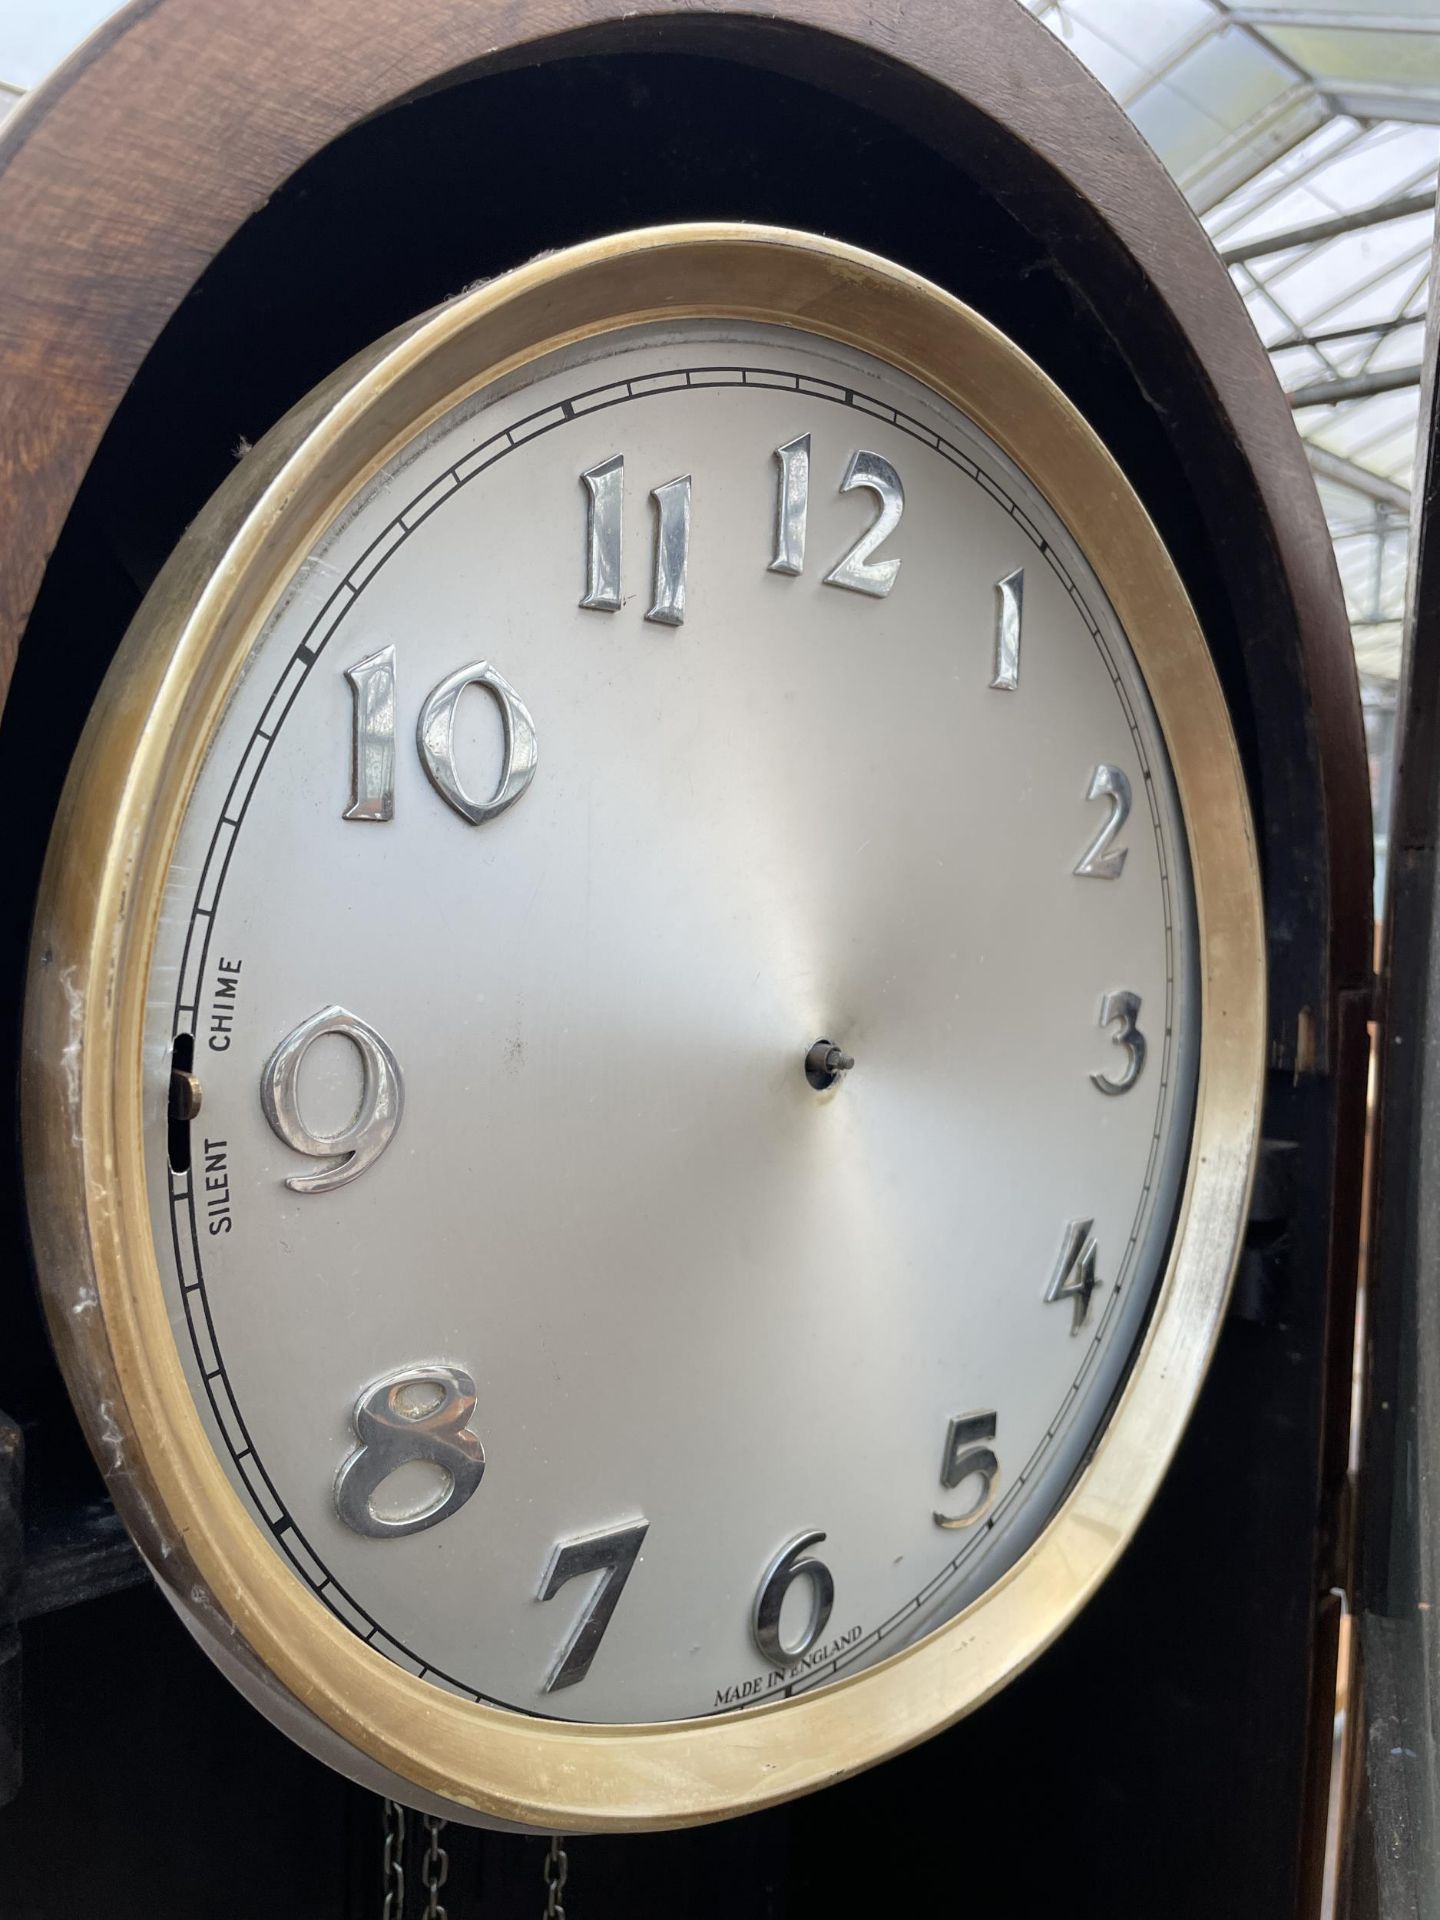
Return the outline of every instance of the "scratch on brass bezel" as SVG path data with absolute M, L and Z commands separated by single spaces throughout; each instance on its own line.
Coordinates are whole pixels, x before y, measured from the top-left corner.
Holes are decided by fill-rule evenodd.
M 1050 379 L 995 327 L 930 282 L 857 248 L 787 229 L 708 223 L 625 232 L 540 259 L 440 307 L 344 367 L 265 438 L 195 521 L 138 613 L 91 715 L 61 802 L 39 900 L 27 992 L 22 1122 L 32 1232 L 50 1326 L 69 1388 L 121 1512 L 186 1620 L 294 1719 L 308 1717 L 415 1796 L 492 1823 L 568 1833 L 687 1826 L 772 1805 L 900 1752 L 972 1710 L 1031 1662 L 1075 1615 L 1124 1551 L 1161 1481 L 1203 1380 L 1224 1312 L 1253 1178 L 1264 1070 L 1265 970 L 1258 862 L 1238 752 L 1203 634 L 1158 534 L 1106 448 Z M 472 391 L 561 345 L 648 320 L 711 317 L 788 324 L 887 360 L 956 404 L 1028 474 L 1081 545 L 1121 621 L 1146 682 L 1168 748 L 1189 842 L 1200 958 L 1201 1030 L 1193 1135 L 1169 1261 L 1141 1347 L 1094 1453 L 1036 1542 L 985 1594 L 917 1644 L 820 1691 L 721 1718 L 622 1726 L 549 1721 L 465 1701 L 414 1677 L 365 1645 L 289 1572 L 226 1478 L 192 1401 L 168 1318 L 149 1217 L 142 1155 L 141 1040 L 149 962 L 171 851 L 204 755 L 251 647 L 299 557 L 341 504 L 408 440 Z

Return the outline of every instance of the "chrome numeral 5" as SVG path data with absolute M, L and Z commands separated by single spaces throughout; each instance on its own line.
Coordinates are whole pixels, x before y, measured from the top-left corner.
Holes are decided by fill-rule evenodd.
M 952 1491 L 971 1478 L 978 1479 L 979 1489 L 971 1505 L 958 1515 L 950 1516 L 935 1510 L 933 1517 L 935 1524 L 946 1530 L 967 1528 L 976 1524 L 985 1516 L 993 1500 L 994 1484 L 999 1472 L 998 1458 L 992 1448 L 975 1443 L 994 1439 L 997 1429 L 997 1414 L 993 1410 L 955 1416 L 949 1422 L 940 1475 L 941 1485 Z
M 546 1602 L 571 1580 L 604 1570 L 606 1576 L 598 1583 L 576 1627 L 560 1654 L 543 1686 L 548 1693 L 581 1682 L 589 1670 L 636 1561 L 648 1529 L 648 1521 L 642 1518 L 616 1527 L 556 1543 L 537 1597 Z
M 355 1532 L 371 1538 L 394 1538 L 424 1530 L 457 1512 L 478 1489 L 486 1466 L 482 1443 L 467 1427 L 477 1404 L 475 1380 L 461 1368 L 437 1364 L 417 1367 L 388 1376 L 366 1390 L 357 1401 L 353 1421 L 360 1445 L 343 1463 L 336 1477 L 334 1497 L 338 1517 Z M 414 1463 L 426 1463 L 439 1470 L 440 1484 L 422 1504 L 397 1504 L 392 1512 L 376 1511 L 375 1497 L 391 1474 Z
M 301 1023 L 279 1042 L 261 1075 L 261 1104 L 268 1124 L 281 1141 L 298 1153 L 335 1162 L 318 1173 L 287 1175 L 284 1183 L 296 1192 L 309 1194 L 333 1191 L 355 1179 L 378 1159 L 395 1135 L 403 1115 L 403 1083 L 398 1060 L 386 1041 L 368 1024 L 339 1005 L 328 1006 Z M 305 1054 L 315 1041 L 327 1034 L 341 1035 L 355 1047 L 362 1061 L 363 1081 L 359 1105 L 350 1123 L 333 1135 L 316 1134 L 307 1126 L 300 1112 L 298 1080 Z

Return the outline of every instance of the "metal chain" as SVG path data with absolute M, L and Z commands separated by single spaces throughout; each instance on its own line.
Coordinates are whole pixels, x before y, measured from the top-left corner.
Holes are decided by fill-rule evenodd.
M 405 1877 L 403 1863 L 406 1821 L 405 1808 L 386 1797 L 384 1805 L 383 1894 L 382 1920 L 404 1920 L 405 1898 Z
M 442 1818 L 427 1814 L 422 1818 L 428 1841 L 421 1868 L 423 1881 L 427 1894 L 427 1903 L 424 1910 L 424 1920 L 448 1920 L 446 1907 L 441 1903 L 439 1895 L 449 1875 L 449 1854 L 439 1842 L 446 1823 Z
M 545 1859 L 543 1872 L 547 1893 L 543 1920 L 567 1920 L 562 1897 L 569 1870 L 568 1857 L 560 1835 L 551 1835 Z

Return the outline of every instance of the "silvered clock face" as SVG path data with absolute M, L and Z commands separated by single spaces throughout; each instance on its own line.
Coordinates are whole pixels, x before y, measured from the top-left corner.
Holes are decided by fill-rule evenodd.
M 640 326 L 573 345 L 479 391 L 401 448 L 320 532 L 278 599 L 214 739 L 182 823 L 150 961 L 144 1062 L 148 1199 L 171 1319 L 193 1398 L 234 1487 L 298 1579 L 357 1636 L 436 1687 L 540 1716 L 627 1723 L 722 1714 L 822 1687 L 904 1648 L 991 1587 L 1038 1537 L 1105 1426 L 1163 1273 L 1190 1141 L 1200 1033 L 1187 845 L 1161 735 L 1132 652 L 1087 562 L 1034 485 L 955 407 L 878 359 L 791 328 L 703 320 Z M 198 1115 L 166 1126 L 174 1068 L 198 1082 Z

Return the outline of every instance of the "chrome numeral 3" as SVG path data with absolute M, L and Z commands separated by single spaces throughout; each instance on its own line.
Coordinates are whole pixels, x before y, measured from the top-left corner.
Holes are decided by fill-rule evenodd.
M 597 1585 L 572 1635 L 564 1646 L 543 1686 L 547 1693 L 579 1683 L 586 1677 L 635 1563 L 648 1530 L 648 1522 L 643 1518 L 555 1544 L 537 1598 L 548 1602 L 568 1581 L 603 1570 L 606 1576 Z
M 1087 800 L 1108 799 L 1110 803 L 1109 817 L 1075 866 L 1074 873 L 1082 877 L 1118 879 L 1123 871 L 1128 849 L 1113 850 L 1113 843 L 1128 820 L 1132 805 L 1131 789 L 1127 776 L 1118 768 L 1102 763 L 1093 772 L 1087 793 Z
M 952 1491 L 971 1478 L 978 1480 L 978 1491 L 970 1506 L 957 1516 L 934 1511 L 933 1518 L 936 1525 L 947 1530 L 962 1529 L 975 1525 L 986 1515 L 993 1501 L 995 1481 L 999 1472 L 998 1458 L 990 1447 L 979 1443 L 994 1439 L 997 1431 L 997 1414 L 993 1410 L 955 1416 L 949 1422 L 940 1476 L 942 1486 Z
M 834 1581 L 828 1566 L 806 1552 L 826 1539 L 823 1531 L 809 1531 L 798 1536 L 772 1561 L 759 1588 L 752 1616 L 752 1635 L 762 1657 L 782 1668 L 802 1657 L 819 1638 L 830 1618 L 834 1601 Z M 811 1605 L 806 1625 L 798 1638 L 787 1646 L 781 1638 L 781 1613 L 785 1597 L 795 1580 L 806 1578 L 811 1586 Z
M 370 1538 L 394 1538 L 421 1531 L 455 1514 L 478 1489 L 485 1469 L 485 1452 L 478 1438 L 467 1429 L 476 1405 L 476 1382 L 461 1368 L 435 1364 L 403 1370 L 376 1383 L 359 1396 L 353 1418 L 360 1445 L 343 1463 L 336 1477 L 334 1499 L 339 1518 L 355 1532 Z M 414 1463 L 426 1463 L 439 1470 L 440 1485 L 423 1504 L 382 1512 L 376 1510 L 375 1497 L 391 1474 Z
M 285 1176 L 285 1184 L 296 1192 L 310 1194 L 334 1191 L 354 1180 L 378 1159 L 395 1135 L 403 1114 L 403 1083 L 398 1060 L 386 1041 L 368 1024 L 339 1005 L 328 1006 L 301 1023 L 280 1042 L 268 1060 L 261 1077 L 261 1106 L 276 1137 L 296 1152 L 335 1163 L 318 1172 Z M 316 1134 L 307 1126 L 300 1112 L 298 1081 L 304 1057 L 316 1039 L 336 1033 L 352 1043 L 362 1059 L 363 1081 L 359 1105 L 350 1123 L 333 1135 Z
M 1126 1049 L 1128 1057 L 1121 1076 L 1114 1080 L 1096 1070 L 1090 1074 L 1091 1083 L 1104 1094 L 1114 1096 L 1129 1090 L 1136 1082 L 1144 1068 L 1147 1055 L 1147 1040 L 1136 1024 L 1141 1010 L 1141 997 L 1130 990 L 1105 993 L 1101 1006 L 1099 1024 L 1102 1029 L 1116 1023 L 1120 1029 L 1113 1037 L 1114 1042 Z

